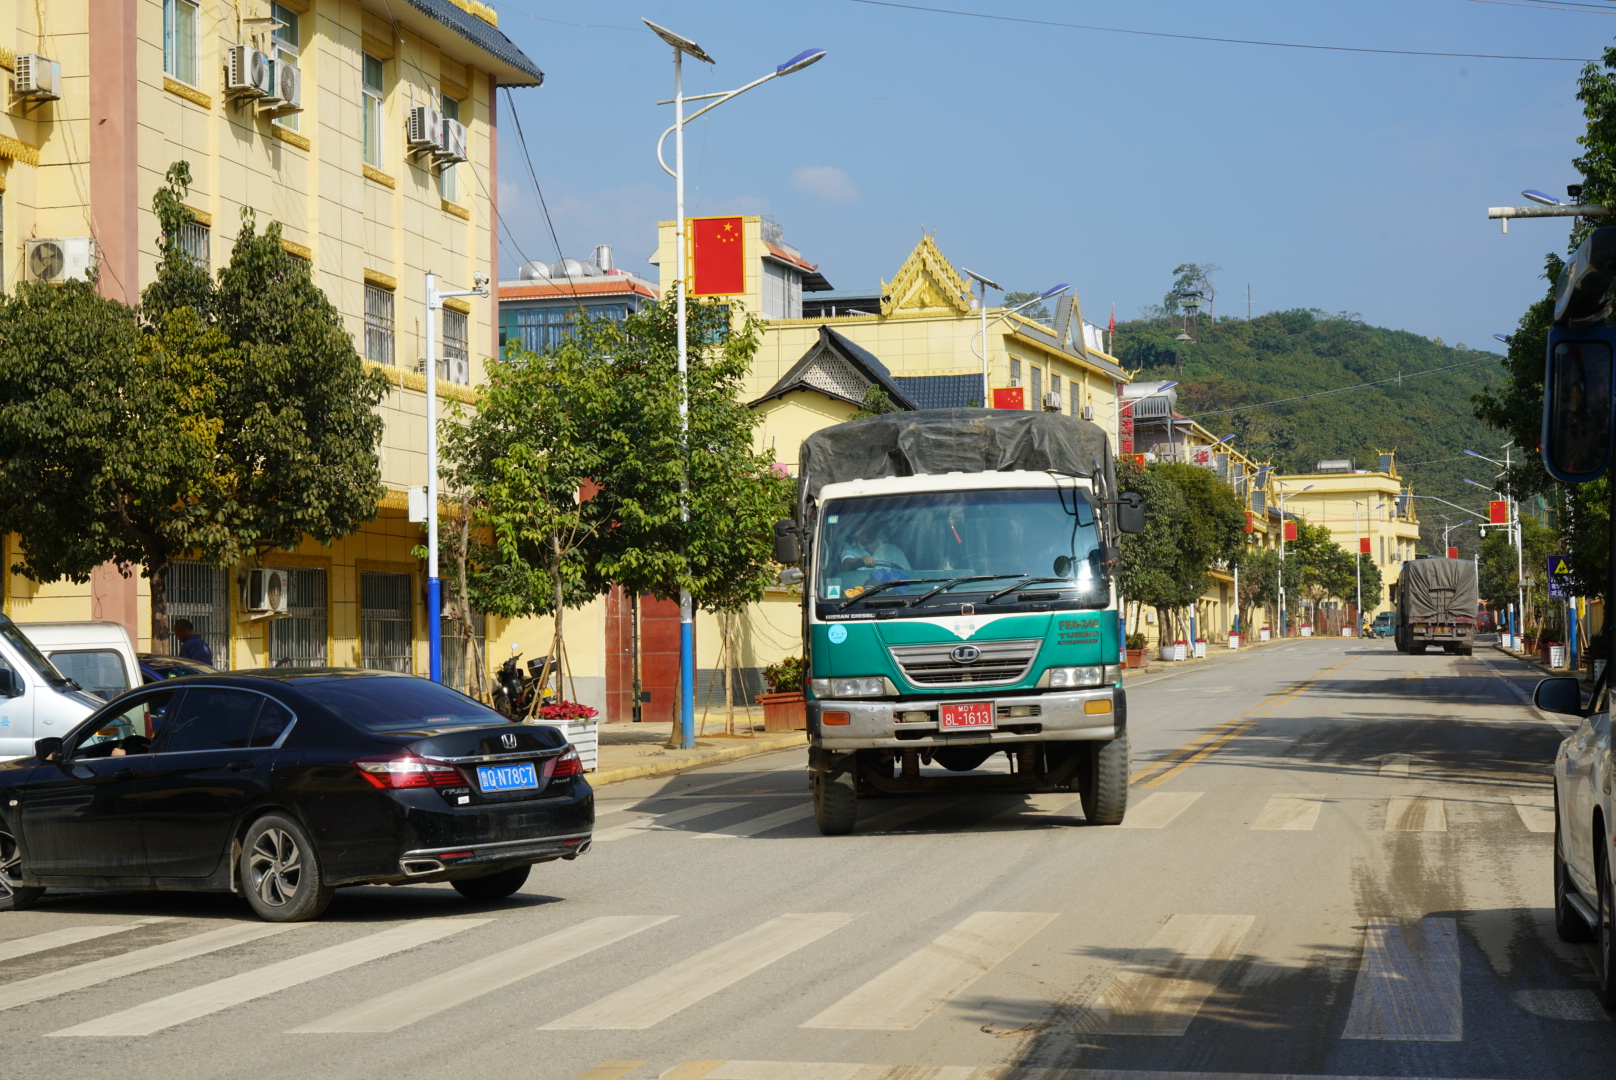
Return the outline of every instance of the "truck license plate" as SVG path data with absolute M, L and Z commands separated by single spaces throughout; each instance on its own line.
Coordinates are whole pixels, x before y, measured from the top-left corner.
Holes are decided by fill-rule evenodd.
M 989 701 L 940 704 L 939 719 L 939 731 L 951 731 L 990 729 L 995 727 L 995 703 Z

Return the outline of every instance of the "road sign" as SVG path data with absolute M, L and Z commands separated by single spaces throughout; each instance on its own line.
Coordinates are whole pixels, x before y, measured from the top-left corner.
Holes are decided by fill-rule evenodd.
M 1568 599 L 1570 596 L 1568 579 L 1570 574 L 1570 569 L 1567 558 L 1562 555 L 1550 555 L 1547 559 L 1548 593 L 1550 599 Z

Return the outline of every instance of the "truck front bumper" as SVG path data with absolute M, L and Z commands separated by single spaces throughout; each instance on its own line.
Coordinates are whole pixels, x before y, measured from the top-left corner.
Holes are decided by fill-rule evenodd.
M 997 699 L 997 727 L 990 730 L 940 733 L 936 719 L 939 704 L 968 700 L 960 696 L 890 701 L 826 700 L 806 703 L 809 744 L 831 750 L 878 749 L 917 749 L 989 743 L 1006 744 L 1028 742 L 1108 740 L 1116 737 L 1126 727 L 1126 700 L 1123 688 L 1107 686 L 1090 690 L 1011 696 Z M 821 718 L 825 712 L 848 713 L 847 724 L 826 725 Z M 930 720 L 923 722 L 901 722 L 905 713 L 929 712 Z M 1089 712 L 1090 702 L 1108 704 L 1111 708 L 1101 713 Z

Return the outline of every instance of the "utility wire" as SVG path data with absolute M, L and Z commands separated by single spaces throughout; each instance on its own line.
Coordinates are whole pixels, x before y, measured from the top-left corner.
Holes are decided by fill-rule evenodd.
M 573 297 L 580 311 L 587 317 L 589 313 L 582 303 L 581 299 L 566 263 L 566 257 L 563 252 L 536 173 L 522 127 L 519 114 L 510 87 L 506 85 L 505 90 L 508 107 L 514 121 L 526 164 L 550 234 L 557 251 L 559 263 Z
M 1597 62 L 1596 58 L 1577 58 L 1486 54 L 1369 48 L 1231 38 L 1117 28 L 993 14 L 894 2 L 894 0 L 851 0 L 855 3 L 912 11 L 944 14 L 988 20 L 1170 39 L 1314 50 L 1393 55 L 1459 58 L 1590 63 Z
M 1402 373 L 1395 377 L 1284 399 L 1194 414 L 1186 419 L 1198 420 L 1204 417 L 1218 416 L 1287 404 L 1410 380 L 1433 374 L 1464 368 L 1498 360 L 1496 355 L 1489 354 L 1478 359 L 1412 373 Z
M 1616 14 L 1616 9 L 1606 4 L 1579 4 L 1572 0 L 1561 0 L 1552 3 L 1547 0 L 1469 0 L 1469 2 L 1487 3 L 1503 6 L 1513 6 L 1539 10 L 1552 10 L 1581 13 Z

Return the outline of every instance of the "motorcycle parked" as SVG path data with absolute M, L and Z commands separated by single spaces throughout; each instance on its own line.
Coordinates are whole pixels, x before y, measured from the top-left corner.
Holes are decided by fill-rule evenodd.
M 555 688 L 547 678 L 542 687 L 539 681 L 549 657 L 539 657 L 528 661 L 526 674 L 519 667 L 519 643 L 511 645 L 512 655 L 502 663 L 493 695 L 493 707 L 513 722 L 522 722 L 534 716 L 540 707 L 554 703 L 557 699 Z M 555 672 L 553 663 L 548 674 L 553 679 Z

